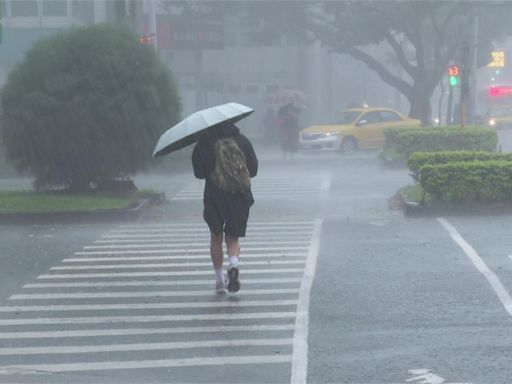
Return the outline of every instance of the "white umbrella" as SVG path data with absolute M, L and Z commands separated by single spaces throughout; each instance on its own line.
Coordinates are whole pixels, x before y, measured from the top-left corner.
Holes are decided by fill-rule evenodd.
M 162 134 L 157 143 L 153 152 L 153 157 L 164 155 L 182 148 L 195 142 L 197 137 L 196 133 L 223 123 L 228 122 L 233 123 L 246 117 L 255 110 L 242 104 L 234 103 L 227 103 L 195 112 Z

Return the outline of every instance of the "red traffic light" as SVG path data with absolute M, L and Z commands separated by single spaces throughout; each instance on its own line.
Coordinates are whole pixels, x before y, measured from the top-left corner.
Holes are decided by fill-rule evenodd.
M 451 76 L 459 76 L 460 72 L 459 68 L 457 66 L 453 65 L 448 68 L 448 75 Z
M 152 37 L 149 35 L 144 35 L 139 38 L 139 43 L 145 45 L 151 45 L 152 43 Z

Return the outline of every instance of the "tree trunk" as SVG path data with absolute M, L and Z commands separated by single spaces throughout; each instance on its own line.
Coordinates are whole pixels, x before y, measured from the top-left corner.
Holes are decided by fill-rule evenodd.
M 423 126 L 430 126 L 432 123 L 432 114 L 431 99 L 433 91 L 432 91 L 423 80 L 422 82 L 416 82 L 413 87 L 409 95 L 406 95 L 410 103 L 410 108 L 409 117 L 414 118 L 420 120 Z

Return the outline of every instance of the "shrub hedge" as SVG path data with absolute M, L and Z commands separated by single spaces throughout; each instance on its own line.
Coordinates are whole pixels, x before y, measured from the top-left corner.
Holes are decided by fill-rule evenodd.
M 384 131 L 386 144 L 384 150 L 399 156 L 406 160 L 415 152 L 424 151 L 434 152 L 452 150 L 461 150 L 484 151 L 494 152 L 497 147 L 497 135 L 494 130 L 477 126 L 469 126 L 462 128 L 459 126 L 449 126 L 445 127 L 409 128 L 389 128 Z
M 419 171 L 421 167 L 427 164 L 445 164 L 451 162 L 480 161 L 501 160 L 512 161 L 512 153 L 496 153 L 480 151 L 442 151 L 440 152 L 416 152 L 409 158 L 407 164 L 412 173 L 413 178 L 418 181 L 419 179 Z
M 483 161 L 475 160 L 473 161 L 451 162 L 444 164 L 428 164 L 424 165 L 419 168 L 420 180 L 421 187 L 437 199 L 443 201 L 468 201 L 497 202 L 512 201 L 512 161 L 502 160 L 491 160 Z

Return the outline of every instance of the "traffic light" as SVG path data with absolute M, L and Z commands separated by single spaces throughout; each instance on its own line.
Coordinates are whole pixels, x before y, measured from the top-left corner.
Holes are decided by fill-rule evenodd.
M 455 87 L 460 85 L 460 71 L 458 67 L 454 65 L 453 65 L 448 68 L 448 80 L 449 84 L 451 87 Z
M 139 38 L 139 43 L 145 45 L 152 45 L 152 37 L 149 35 L 144 35 Z

